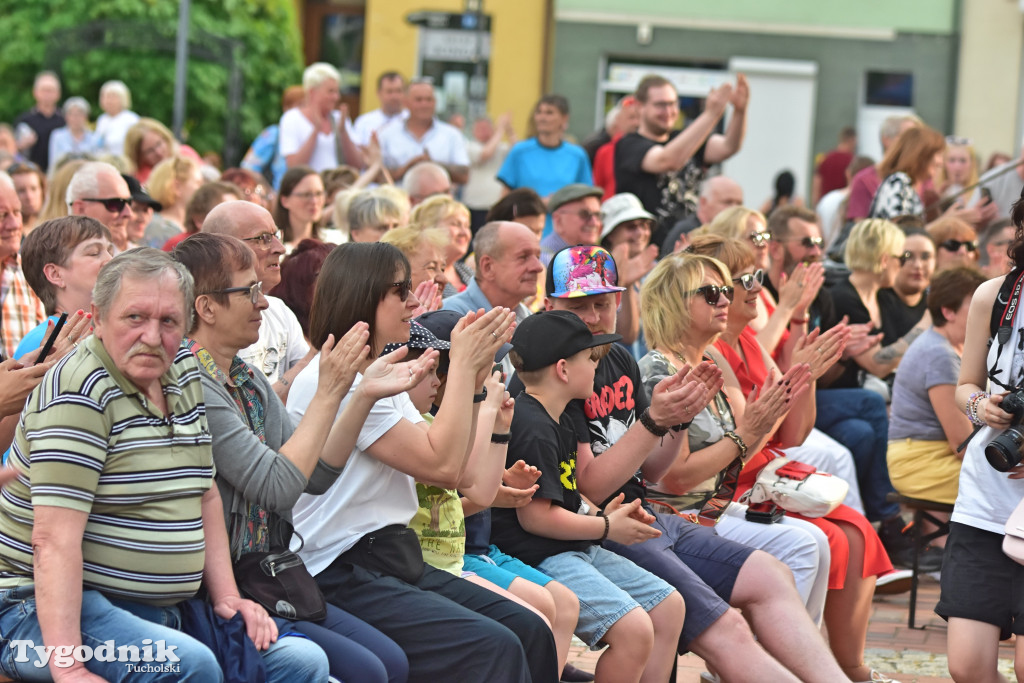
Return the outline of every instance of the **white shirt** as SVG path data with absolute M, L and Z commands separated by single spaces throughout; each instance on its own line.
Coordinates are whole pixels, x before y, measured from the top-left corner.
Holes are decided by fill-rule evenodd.
M 279 131 L 279 152 L 282 157 L 286 157 L 295 153 L 305 144 L 314 130 L 314 126 L 302 113 L 297 107 L 284 113 L 280 120 Z M 336 168 L 339 164 L 337 153 L 337 147 L 335 132 L 327 134 L 318 132 L 316 145 L 307 165 L 319 173 L 325 170 Z M 334 109 L 331 113 L 335 127 L 340 123 L 340 112 Z M 347 132 L 352 135 L 351 123 L 347 118 L 345 122 Z
M 364 113 L 355 120 L 352 129 L 353 141 L 357 144 L 364 147 L 369 145 L 372 133 L 376 132 L 379 134 L 384 127 L 395 121 L 404 121 L 408 116 L 408 111 L 404 109 L 397 114 L 389 115 L 384 113 L 380 108 L 372 111 Z
M 270 307 L 263 311 L 258 341 L 237 354 L 252 368 L 263 373 L 271 384 L 275 382 L 308 353 L 309 349 L 296 316 L 280 298 L 266 295 Z
M 384 164 L 389 168 L 396 168 L 404 165 L 411 159 L 422 154 L 426 150 L 432 160 L 438 163 L 450 165 L 469 166 L 469 158 L 466 150 L 464 137 L 458 129 L 435 118 L 432 125 L 419 140 L 407 129 L 407 122 L 402 125 L 389 125 L 378 134 Z
M 95 133 L 98 139 L 98 143 L 102 149 L 110 154 L 117 156 L 124 156 L 124 139 L 129 128 L 139 121 L 139 115 L 129 110 L 123 110 L 113 117 L 105 113 L 99 116 L 96 123 Z
M 485 210 L 501 199 L 504 185 L 498 181 L 496 177 L 510 149 L 508 142 L 500 141 L 493 155 L 486 161 L 480 162 L 484 144 L 474 139 L 466 140 L 467 152 L 472 164 L 470 168 L 468 182 L 463 186 L 461 198 L 464 204 L 471 209 Z
M 822 197 L 815 208 L 821 220 L 821 225 L 825 246 L 829 247 L 841 231 L 844 217 L 839 214 L 839 207 L 848 194 L 848 188 L 843 188 L 831 191 Z
M 305 541 L 300 555 L 309 571 L 315 575 L 327 568 L 337 557 L 348 550 L 364 535 L 389 525 L 408 525 L 419 507 L 414 479 L 374 458 L 365 451 L 404 418 L 415 424 L 424 421 L 405 392 L 375 403 L 358 436 L 356 446 L 337 480 L 325 494 L 317 496 L 302 493 L 292 511 L 294 528 Z M 316 391 L 319 375 L 319 354 L 297 376 L 288 397 L 287 410 L 294 424 L 298 424 Z M 351 389 L 339 408 L 340 414 L 364 376 L 357 374 Z

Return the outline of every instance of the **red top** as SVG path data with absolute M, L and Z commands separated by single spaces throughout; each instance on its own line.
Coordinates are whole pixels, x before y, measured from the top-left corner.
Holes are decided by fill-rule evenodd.
M 616 134 L 611 141 L 601 146 L 595 154 L 592 172 L 592 178 L 595 185 L 604 189 L 605 193 L 602 198 L 602 202 L 614 195 L 616 188 L 614 170 L 614 147 L 623 134 Z
M 844 188 L 847 184 L 846 175 L 846 169 L 854 158 L 851 153 L 838 150 L 834 150 L 826 154 L 816 170 L 821 179 L 820 197 L 831 191 Z

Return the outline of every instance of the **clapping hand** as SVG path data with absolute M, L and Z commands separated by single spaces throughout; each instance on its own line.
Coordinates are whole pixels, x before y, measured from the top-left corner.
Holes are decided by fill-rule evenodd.
M 408 347 L 403 346 L 378 358 L 363 372 L 363 379 L 358 389 L 374 401 L 401 393 L 418 385 L 429 373 L 436 363 L 439 355 L 438 351 L 431 349 L 426 350 L 419 358 L 410 361 L 400 362 L 408 354 Z

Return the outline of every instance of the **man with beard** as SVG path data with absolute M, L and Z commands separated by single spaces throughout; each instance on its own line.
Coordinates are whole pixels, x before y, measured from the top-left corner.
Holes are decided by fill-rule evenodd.
M 820 378 L 816 395 L 817 412 L 815 427 L 848 448 L 853 456 L 866 517 L 873 522 L 880 522 L 879 535 L 894 562 L 903 559 L 903 552 L 909 542 L 903 533 L 904 523 L 897 504 L 886 500 L 887 494 L 894 491 L 889 479 L 886 459 L 888 422 L 885 400 L 877 393 L 858 387 L 845 386 L 843 381 L 855 357 L 875 347 L 881 353 L 888 347 L 881 347 L 881 334 L 871 334 L 870 324 L 848 325 L 852 333 L 840 361 Z M 771 262 L 764 285 L 777 300 L 783 274 L 789 277 L 798 264 L 822 260 L 823 241 L 815 212 L 802 207 L 786 206 L 772 212 L 767 227 L 773 238 L 768 245 Z M 805 325 L 808 331 L 818 327 L 824 332 L 839 322 L 828 290 L 822 286 L 807 312 L 796 311 L 790 326 Z
M 739 74 L 735 87 L 727 83 L 710 91 L 705 101 L 705 110 L 683 130 L 674 130 L 679 118 L 679 96 L 671 82 L 661 76 L 648 76 L 641 81 L 635 95 L 640 105 L 640 126 L 638 131 L 624 136 L 615 147 L 615 172 L 616 192 L 629 192 L 639 197 L 645 208 L 658 218 L 658 225 L 652 237 L 652 243 L 661 245 L 669 231 L 679 220 L 696 211 L 697 196 L 708 167 L 727 160 L 739 151 L 745 134 L 746 110 L 749 99 L 749 88 L 745 76 Z M 734 107 L 725 135 L 713 133 L 730 102 Z

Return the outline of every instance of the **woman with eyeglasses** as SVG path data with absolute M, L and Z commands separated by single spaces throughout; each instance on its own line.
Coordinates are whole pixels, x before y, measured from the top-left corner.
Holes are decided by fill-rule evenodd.
M 983 247 L 978 251 L 983 255 L 981 269 L 987 278 L 1001 277 L 1010 271 L 1013 266 L 1010 250 L 1014 241 L 1015 227 L 1008 219 L 1003 219 L 993 223 L 987 227 L 982 240 Z
M 196 284 L 192 327 L 183 343 L 198 359 L 213 447 L 217 484 L 222 496 L 232 560 L 237 563 L 250 553 L 280 552 L 303 541 L 293 536 L 292 508 L 301 494 L 319 495 L 329 489 L 341 470 L 374 401 L 405 391 L 427 371 L 429 363 L 395 363 L 397 353 L 376 360 L 365 371 L 355 398 L 339 409 L 356 376 L 356 367 L 368 358 L 366 324 L 355 324 L 336 344 L 332 335 L 324 341 L 315 402 L 294 426 L 268 380 L 238 357 L 239 351 L 258 340 L 262 312 L 269 305 L 255 273 L 253 252 L 235 237 L 202 232 L 179 245 L 171 254 L 190 271 Z M 339 680 L 381 683 L 406 681 L 409 663 L 399 647 L 376 629 L 332 604 L 323 619 L 277 619 L 279 632 L 296 631 L 307 636 L 326 652 L 331 675 Z M 241 588 L 247 586 L 246 576 L 239 576 Z
M 785 347 L 789 337 L 787 332 L 793 319 L 807 318 L 806 313 L 824 281 L 824 268 L 819 262 L 796 264 L 792 276 L 785 278 L 780 286 L 778 302 L 767 288 L 760 288 L 757 304 L 758 315 L 750 324 L 756 332 L 760 343 L 777 357 L 790 352 L 792 347 Z M 748 242 L 753 250 L 756 268 L 762 272 L 762 279 L 766 276 L 771 266 L 769 247 L 773 237 L 767 229 L 765 216 L 760 212 L 740 206 L 728 208 L 720 213 L 708 224 L 691 233 L 691 238 L 695 239 L 702 235 L 716 235 Z
M 883 346 L 893 343 L 912 329 L 921 319 L 927 310 L 926 293 L 935 270 L 935 247 L 928 235 L 922 229 L 908 228 L 901 225 L 906 235 L 903 254 L 899 257 L 900 267 L 891 288 L 881 288 L 877 294 L 880 311 L 883 336 L 881 342 Z
M 891 146 L 878 166 L 878 176 L 883 179 L 870 206 L 868 218 L 890 219 L 902 215 L 924 216 L 925 208 L 920 197 L 925 187 L 931 187 L 934 179 L 941 171 L 946 142 L 942 135 L 934 129 L 921 125 L 905 130 Z
M 953 217 L 944 217 L 929 224 L 926 228 L 927 233 L 934 243 L 936 250 L 936 272 L 948 267 L 963 266 L 976 267 L 979 256 L 977 241 L 977 235 L 973 227 L 966 221 Z
M 323 216 L 326 194 L 320 175 L 309 166 L 298 166 L 289 169 L 282 178 L 273 213 L 275 223 L 283 236 L 282 240 L 286 253 L 290 253 L 301 240 L 310 238 L 319 239 L 320 235 L 317 225 Z
M 1024 269 L 1018 264 L 1008 275 L 985 282 L 976 289 L 969 305 L 961 364 L 955 392 L 956 406 L 978 430 L 966 445 L 942 568 L 940 599 L 934 611 L 948 621 L 947 652 L 950 675 L 957 683 L 994 682 L 1004 680 L 999 671 L 999 642 L 1016 633 L 1015 666 L 1019 672 L 1024 661 L 1024 596 L 1016 588 L 1024 583 L 1024 567 L 1002 552 L 1007 520 L 1024 496 L 1024 483 L 1020 466 L 1007 468 L 1011 463 L 986 458 L 986 447 L 1007 431 L 1016 418 L 1002 407 L 1008 392 L 1022 385 L 1021 368 L 1024 364 L 1024 330 L 1020 305 L 1012 306 Z M 1011 251 L 1015 263 L 1024 265 L 1024 201 L 1015 202 L 1010 214 L 1016 229 Z
M 727 305 L 721 296 L 714 308 L 727 311 L 727 320 L 721 332 L 703 349 L 723 371 L 725 402 L 729 410 L 729 419 L 743 446 L 732 444 L 731 458 L 739 451 L 745 463 L 737 479 L 736 497 L 750 489 L 761 470 L 780 454 L 779 448 L 801 444 L 813 425 L 815 416 L 814 381 L 839 359 L 848 333 L 840 326 L 822 335 L 808 335 L 795 352 L 792 365 L 784 376 L 747 326 L 756 314 L 756 283 L 750 248 L 740 241 L 709 237 L 693 247 L 699 253 L 716 255 L 736 290 Z M 824 560 L 827 590 L 824 600 L 824 618 L 832 651 L 845 674 L 853 681 L 889 681 L 862 662 L 876 575 L 891 574 L 893 568 L 875 531 L 863 515 L 843 504 L 823 518 L 808 518 L 786 512 L 784 524 L 806 530 L 808 524 L 828 539 Z M 730 505 L 716 529 L 723 536 L 751 544 L 761 542 L 765 525 L 758 526 L 741 518 L 742 505 Z M 753 440 L 747 440 L 748 430 L 762 419 L 757 400 L 749 401 L 749 396 L 768 396 L 776 385 L 788 389 L 783 409 Z M 690 428 L 691 461 L 702 453 L 694 448 L 693 424 Z M 656 379 L 644 373 L 645 386 Z
M 528 610 L 446 572 L 424 565 L 420 543 L 408 525 L 419 506 L 414 482 L 455 487 L 470 454 L 486 376 L 494 364 L 494 354 L 512 335 L 514 312 L 499 308 L 468 314 L 456 325 L 451 336 L 448 379 L 443 403 L 429 427 L 405 393 L 374 402 L 336 483 L 322 496 L 302 495 L 294 509 L 295 530 L 307 541 L 300 554 L 327 599 L 375 626 L 400 645 L 409 658 L 410 680 L 558 681 L 555 641 L 541 619 Z M 377 242 L 340 244 L 327 257 L 319 277 L 310 320 L 311 344 L 322 349 L 326 338 L 360 323 L 367 325 L 371 355 L 355 364 L 360 372 L 342 405 L 356 401 L 369 363 L 390 343 L 408 342 L 412 315 L 419 304 L 411 290 L 410 265 L 400 250 L 389 244 Z M 288 411 L 294 420 L 317 408 L 318 376 L 321 353 L 296 377 L 288 398 Z M 438 355 L 430 350 L 420 358 L 429 365 Z

